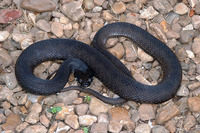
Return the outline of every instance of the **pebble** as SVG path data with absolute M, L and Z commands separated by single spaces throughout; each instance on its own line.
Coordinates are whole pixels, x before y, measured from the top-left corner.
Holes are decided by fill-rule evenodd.
M 56 3 L 54 1 L 50 0 L 42 0 L 44 1 L 36 0 L 22 0 L 21 5 L 22 8 L 36 12 L 47 12 L 52 11 L 56 9 Z
M 84 7 L 88 10 L 90 10 L 94 8 L 95 6 L 94 1 L 92 0 L 84 0 L 83 3 Z
M 2 75 L 2 77 L 0 75 L 0 78 L 2 78 L 8 88 L 10 89 L 14 89 L 17 85 L 18 84 L 17 80 L 15 76 L 15 73 L 13 72 L 11 73 L 6 73 Z
M 97 6 L 101 6 L 104 2 L 106 0 L 94 0 L 94 2 Z
M 142 124 L 138 125 L 135 129 L 135 133 L 150 133 L 151 131 L 151 127 L 147 124 Z
M 21 10 L 17 9 L 4 9 L 0 10 L 0 23 L 3 23 L 4 24 L 16 19 L 22 16 L 23 14 Z
M 7 116 L 6 121 L 3 125 L 2 123 L 2 129 L 5 130 L 10 130 L 14 131 L 17 126 L 18 125 L 22 122 L 21 121 L 20 117 L 16 114 L 11 113 L 11 114 Z
M 41 19 L 37 21 L 36 26 L 42 30 L 48 32 L 50 32 L 51 31 L 51 27 L 49 23 L 44 19 Z
M 121 43 L 117 43 L 114 47 L 110 48 L 109 51 L 110 52 L 114 55 L 119 59 L 121 59 L 124 55 L 125 50 L 124 49 Z
M 186 131 L 190 131 L 191 128 L 195 125 L 196 121 L 195 117 L 192 115 L 188 115 L 184 121 L 184 130 Z
M 78 98 L 78 91 L 74 90 L 70 90 L 72 91 L 69 91 L 61 93 L 58 94 L 58 100 L 61 102 L 67 104 L 65 105 L 69 104 L 72 104 L 74 99 Z
M 188 98 L 188 103 L 189 109 L 193 112 L 200 112 L 200 105 L 199 107 L 200 103 L 200 96 L 194 96 L 196 97 L 192 97 Z
M 75 108 L 76 114 L 80 116 L 83 115 L 85 115 L 87 113 L 89 106 L 88 108 L 88 104 L 79 104 L 81 105 L 77 105 Z
M 0 31 L 0 42 L 4 42 L 9 36 L 10 35 L 8 31 Z
M 198 15 L 194 15 L 192 18 L 192 23 L 194 27 L 194 29 L 199 29 L 200 27 L 200 16 Z
M 152 133 L 171 133 L 164 127 L 159 125 L 155 125 L 152 129 Z
M 181 30 L 180 35 L 180 39 L 181 43 L 187 43 L 191 42 L 193 38 L 195 33 L 194 32 L 193 30 Z
M 114 107 L 110 109 L 109 109 L 108 113 L 111 121 L 121 122 L 120 121 L 122 120 L 127 121 L 125 120 L 130 120 L 130 118 L 128 112 L 125 108 L 119 107 Z
M 136 60 L 137 58 L 137 53 L 135 47 L 134 47 L 132 42 L 130 41 L 124 41 L 123 44 L 124 44 L 126 56 L 125 55 L 126 59 L 125 57 L 126 61 L 130 61 L 131 62 Z
M 12 97 L 13 93 L 8 87 L 4 87 L 0 86 L 0 101 L 4 101 L 5 100 L 9 97 Z
M 96 122 L 97 121 L 97 117 L 92 115 L 81 115 L 83 116 L 79 116 L 79 124 L 83 126 L 89 126 Z
M 183 3 L 180 3 L 176 4 L 176 5 L 173 10 L 175 13 L 182 15 L 186 14 L 189 10 L 189 8 Z
M 146 9 L 144 9 L 140 15 L 141 18 L 148 19 L 146 20 L 152 19 L 159 14 L 152 6 L 150 6 Z
M 189 95 L 189 91 L 185 84 L 182 84 L 179 89 L 176 95 L 179 96 L 188 96 Z
M 40 125 L 31 125 L 33 126 L 29 126 L 22 132 L 25 133 L 43 133 L 47 132 L 47 130 L 44 126 Z
M 3 69 L 11 65 L 12 61 L 12 59 L 7 50 L 6 50 L 2 48 L 0 48 L 0 61 L 1 59 L 2 63 L 0 63 L 1 64 L 0 68 Z
M 142 120 L 146 120 L 155 119 L 155 113 L 153 109 L 153 106 L 150 104 L 141 104 L 139 107 L 138 111 L 139 115 L 139 116 Z
M 32 104 L 33 105 L 29 108 L 29 112 L 30 110 L 31 112 L 34 111 L 36 113 L 40 113 L 42 110 L 42 105 L 38 103 L 36 103 Z
M 195 58 L 195 57 L 194 53 L 190 50 L 186 50 L 186 52 L 189 58 Z
M 102 13 L 103 18 L 107 21 L 110 21 L 115 17 L 107 11 L 103 11 L 103 15 Z
M 194 37 L 194 40 L 192 44 L 192 51 L 195 53 L 193 54 L 197 54 L 200 53 L 200 37 L 196 37 L 195 39 Z
M 173 8 L 169 2 L 170 1 L 162 0 L 154 0 L 153 2 L 153 6 L 160 12 L 163 14 L 169 13 L 169 12 L 173 10 Z
M 114 121 L 110 121 L 109 125 L 108 126 L 108 131 L 113 133 L 117 133 L 121 131 L 123 126 L 123 125 L 118 122 Z
M 41 115 L 39 119 L 42 124 L 46 127 L 49 127 L 50 123 L 50 121 L 44 114 L 42 115 Z
M 93 8 L 93 12 L 101 12 L 102 11 L 102 7 L 98 6 L 97 6 Z
M 106 113 L 111 107 L 111 105 L 106 104 L 101 101 L 98 99 L 94 97 L 92 97 L 92 99 L 89 105 L 89 108 L 92 114 L 97 116 L 101 113 Z
M 24 50 L 28 47 L 33 44 L 33 40 L 31 36 L 30 36 L 26 38 L 25 38 L 21 41 L 20 45 L 22 49 L 23 50 Z
M 69 23 L 69 19 L 67 18 L 68 17 L 62 16 L 60 18 L 60 23 L 64 24 L 68 24 Z
M 119 14 L 125 12 L 126 11 L 126 7 L 124 3 L 120 1 L 121 2 L 116 2 L 112 5 L 112 9 L 115 14 Z
M 60 38 L 61 37 L 62 37 L 64 33 L 63 32 L 63 25 L 61 23 L 57 22 L 53 22 L 51 25 L 51 29 L 52 33 L 56 35 L 56 36 Z
M 35 112 L 36 111 L 31 111 L 27 116 L 25 119 L 25 121 L 31 124 L 36 124 L 39 120 L 39 113 Z
M 150 77 L 154 80 L 152 81 L 156 81 L 157 82 L 160 76 L 160 71 L 156 70 L 158 69 L 152 68 L 149 72 Z
M 200 2 L 196 4 L 195 8 L 195 12 L 198 14 L 200 14 Z
M 170 102 L 166 104 L 166 105 L 159 109 L 156 115 L 156 123 L 158 124 L 162 124 L 174 117 L 179 114 L 180 114 L 180 111 L 176 105 L 177 104 L 172 103 L 174 102 Z
M 165 43 L 167 43 L 167 39 L 165 33 L 162 28 L 160 24 L 156 23 L 151 23 L 150 26 L 151 29 L 155 32 L 157 37 L 158 37 L 158 39 Z
M 112 47 L 116 45 L 118 41 L 118 38 L 110 38 L 107 40 L 106 47 L 107 48 L 108 48 Z
M 107 123 L 108 125 L 109 121 L 109 118 L 107 114 L 105 113 L 100 113 L 98 116 L 98 123 Z
M 166 37 L 169 39 L 174 39 L 172 38 L 176 39 L 180 38 L 180 34 L 174 31 L 170 30 L 166 33 Z
M 107 133 L 107 129 L 108 131 L 107 127 L 108 128 L 106 123 L 96 123 L 92 125 L 91 130 L 90 132 L 93 133 Z
M 177 52 L 176 50 L 176 56 L 178 57 L 179 61 L 184 61 L 186 59 L 187 55 L 186 50 L 184 48 L 180 48 Z
M 200 82 L 195 82 L 193 83 L 192 83 L 188 85 L 189 90 L 194 90 L 200 87 Z
M 180 18 L 180 15 L 177 14 L 173 12 L 169 12 L 167 15 L 166 19 L 165 19 L 168 24 L 173 24 L 173 22 L 176 18 Z
M 60 9 L 62 13 L 66 15 L 66 16 L 74 21 L 78 21 L 82 19 L 85 15 L 85 13 L 81 6 L 82 6 L 82 2 L 80 1 L 71 1 L 66 4 L 63 5 L 63 7 L 62 5 Z
M 153 57 L 144 52 L 142 49 L 138 48 L 137 52 L 138 54 L 139 59 L 143 62 L 149 62 L 153 61 Z
M 67 115 L 65 119 L 65 123 L 74 129 L 78 129 L 79 127 L 78 116 L 76 115 Z
M 16 130 L 18 132 L 22 132 L 29 124 L 26 122 L 24 122 L 20 124 L 16 127 L 15 131 Z

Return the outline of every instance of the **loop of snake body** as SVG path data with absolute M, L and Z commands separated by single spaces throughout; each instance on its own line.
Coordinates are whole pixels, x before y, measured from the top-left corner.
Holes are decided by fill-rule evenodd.
M 50 80 L 45 80 L 37 77 L 32 73 L 36 65 L 48 60 L 64 60 L 72 58 L 78 59 L 85 63 L 93 72 L 95 77 L 96 77 L 109 89 L 121 97 L 120 98 L 112 99 L 106 98 L 90 89 L 85 89 L 81 87 L 75 88 L 74 89 L 81 90 L 92 94 L 107 103 L 114 104 L 122 103 L 127 100 L 131 100 L 142 103 L 162 103 L 174 97 L 180 85 L 182 77 L 182 71 L 181 66 L 175 54 L 162 42 L 144 30 L 132 24 L 121 22 L 109 24 L 99 30 L 96 34 L 92 42 L 92 47 L 79 41 L 68 39 L 50 39 L 37 42 L 25 49 L 19 57 L 16 63 L 15 71 L 18 82 L 24 88 L 33 93 L 45 95 L 54 94 L 58 92 L 64 91 L 63 88 L 68 80 L 69 76 L 73 71 L 72 67 L 67 60 L 61 66 L 54 77 Z M 127 37 L 137 44 L 140 48 L 153 57 L 160 63 L 163 71 L 163 78 L 161 82 L 156 85 L 150 86 L 151 85 L 146 85 L 136 81 L 132 76 L 130 72 L 121 61 L 105 49 L 105 45 L 108 38 L 113 37 L 119 37 L 121 36 Z M 67 90 L 73 89 L 72 87 Z

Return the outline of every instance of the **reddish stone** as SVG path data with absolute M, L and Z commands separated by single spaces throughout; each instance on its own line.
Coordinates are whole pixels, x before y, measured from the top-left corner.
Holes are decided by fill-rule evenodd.
M 20 17 L 23 15 L 22 11 L 18 9 L 2 9 L 0 12 L 0 23 L 7 23 Z

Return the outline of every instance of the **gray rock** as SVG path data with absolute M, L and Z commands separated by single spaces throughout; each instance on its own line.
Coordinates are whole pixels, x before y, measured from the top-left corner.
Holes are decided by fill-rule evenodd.
M 170 30 L 166 33 L 166 37 L 169 39 L 174 39 L 172 38 L 178 39 L 180 36 L 180 34 L 174 31 Z
M 51 28 L 50 29 L 50 25 L 45 19 L 41 19 L 37 21 L 36 26 L 42 30 L 48 32 L 50 32 Z
M 93 0 L 84 0 L 83 4 L 85 8 L 89 10 L 93 9 L 95 5 Z
M 166 129 L 165 128 L 165 127 L 159 125 L 155 125 L 152 129 L 152 133 L 171 133 Z
M 130 41 L 124 41 L 123 43 L 125 48 L 125 52 L 126 56 L 124 57 L 126 57 L 126 61 L 135 61 L 137 58 L 137 52 L 135 51 L 137 51 L 132 42 Z
M 0 101 L 2 101 L 6 100 L 7 97 L 11 97 L 13 94 L 13 93 L 10 89 L 6 87 L 0 86 Z
M 192 41 L 192 39 L 193 39 L 195 34 L 193 30 L 182 30 L 180 34 L 180 42 L 183 43 L 190 43 L 188 42 Z
M 189 91 L 185 84 L 182 84 L 178 91 L 176 95 L 179 96 L 188 96 L 189 95 Z
M 74 90 L 70 90 L 72 91 L 69 91 L 61 93 L 58 94 L 58 100 L 61 102 L 66 104 L 67 105 L 68 104 L 72 104 L 74 99 L 77 98 L 78 98 L 78 91 Z
M 62 5 L 64 6 L 61 6 L 60 10 L 61 10 L 63 14 L 64 14 L 68 17 L 74 21 L 78 21 L 84 17 L 85 13 L 81 6 L 82 6 L 82 2 L 80 1 L 70 1 L 72 2 L 67 2 L 69 3 Z
M 170 1 L 164 0 L 154 0 L 153 2 L 153 6 L 160 12 L 163 14 L 165 14 L 173 10 L 173 9 L 170 3 L 168 2 Z
M 179 22 L 178 23 L 183 27 L 187 26 L 190 22 L 191 24 L 191 17 L 187 16 L 189 15 L 183 15 L 185 16 L 181 16 Z
M 50 0 L 41 0 L 43 1 L 39 0 L 22 0 L 21 5 L 22 8 L 33 11 L 38 12 L 46 12 L 55 10 L 56 6 L 56 3 L 54 1 Z
M 93 133 L 107 133 L 108 131 L 107 132 L 108 128 L 107 130 L 107 124 L 105 123 L 96 123 L 92 125 L 91 130 L 90 132 Z
M 7 50 L 6 50 L 2 48 L 0 48 L 0 68 L 3 69 L 6 67 L 10 66 L 12 62 L 12 58 L 11 57 L 8 53 Z
M 198 30 L 200 27 L 200 16 L 198 15 L 194 15 L 192 18 L 192 22 L 194 29 Z
M 184 48 L 180 48 L 180 49 L 176 51 L 176 56 L 178 57 L 179 61 L 184 61 L 187 56 L 186 50 Z
M 198 14 L 200 14 L 200 2 L 196 4 L 195 8 L 195 12 Z
M 85 115 L 87 113 L 89 106 L 88 108 L 88 104 L 78 104 L 80 105 L 76 105 L 75 108 L 76 114 L 80 116 L 83 115 Z
M 154 81 L 158 81 L 159 77 L 160 77 L 160 73 L 157 69 L 153 68 L 152 68 L 149 73 L 149 74 L 153 80 Z
M 6 73 L 0 76 L 0 79 L 1 77 L 8 88 L 13 89 L 17 86 L 18 83 L 14 73 L 13 72 L 11 73 Z

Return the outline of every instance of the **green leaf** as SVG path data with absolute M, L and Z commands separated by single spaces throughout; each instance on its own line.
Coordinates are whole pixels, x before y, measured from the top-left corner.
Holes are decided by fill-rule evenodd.
M 91 96 L 86 95 L 85 99 L 84 100 L 85 103 L 89 103 L 91 100 Z
M 57 112 L 59 112 L 63 109 L 60 107 L 58 107 L 56 108 Z
M 88 133 L 89 131 L 87 127 L 83 127 L 83 129 L 84 133 Z

